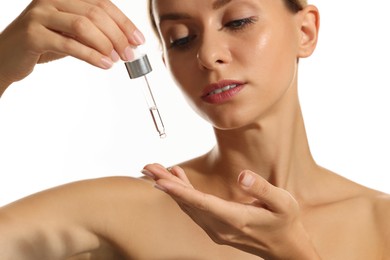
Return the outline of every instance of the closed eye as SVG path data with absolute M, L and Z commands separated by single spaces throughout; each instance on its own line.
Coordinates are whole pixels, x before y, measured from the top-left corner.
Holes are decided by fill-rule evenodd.
M 257 17 L 246 17 L 248 18 L 239 19 L 231 21 L 225 24 L 222 29 L 226 29 L 230 30 L 235 31 L 243 30 L 244 29 L 250 25 L 255 23 L 258 19 Z M 196 37 L 196 35 L 190 35 L 185 37 L 184 37 L 174 40 L 170 43 L 169 48 L 172 49 L 184 50 L 190 47 L 191 44 Z
M 250 17 L 246 18 L 235 20 L 229 22 L 224 25 L 224 28 L 226 28 L 230 30 L 236 31 L 244 29 L 248 26 L 254 23 L 258 20 L 257 17 Z
M 191 43 L 196 37 L 196 35 L 191 35 L 181 38 L 175 40 L 170 43 L 170 48 L 174 48 L 183 49 L 188 48 Z

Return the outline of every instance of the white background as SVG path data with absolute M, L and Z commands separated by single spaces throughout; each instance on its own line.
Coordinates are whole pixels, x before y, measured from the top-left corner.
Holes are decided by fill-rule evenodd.
M 140 88 L 144 83 L 142 79 L 130 80 L 123 64 L 119 62 L 110 71 L 104 71 L 72 58 L 38 66 L 29 77 L 11 86 L 0 99 L 0 205 L 49 187 L 81 179 L 113 175 L 140 176 L 140 171 L 146 163 L 158 162 L 168 166 L 204 153 L 213 146 L 214 138 L 210 127 L 188 107 L 177 88 L 170 79 L 161 61 L 158 43 L 151 32 L 146 16 L 145 1 L 117 1 L 116 4 L 131 18 L 144 33 L 147 39 L 145 48 L 154 69 L 149 76 L 158 106 L 166 127 L 168 138 L 161 140 L 154 128 Z M 353 0 L 312 0 L 321 10 L 321 28 L 319 45 L 314 55 L 300 62 L 300 96 L 312 153 L 319 164 L 355 181 L 379 190 L 390 192 L 390 150 L 390 126 L 389 122 L 390 106 L 389 80 L 390 69 L 389 32 L 390 18 L 384 0 L 357 1 Z M 29 0 L 9 1 L 0 2 L 0 30 L 4 29 L 27 5 Z

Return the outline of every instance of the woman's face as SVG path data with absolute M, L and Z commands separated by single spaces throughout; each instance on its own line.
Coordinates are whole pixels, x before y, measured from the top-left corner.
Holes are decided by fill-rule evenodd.
M 245 126 L 258 121 L 271 111 L 282 98 L 289 88 L 296 87 L 296 72 L 300 33 L 297 16 L 288 11 L 282 0 L 154 0 L 153 12 L 163 44 L 165 63 L 188 100 L 190 104 L 200 115 L 213 124 L 216 128 L 225 129 L 232 129 Z

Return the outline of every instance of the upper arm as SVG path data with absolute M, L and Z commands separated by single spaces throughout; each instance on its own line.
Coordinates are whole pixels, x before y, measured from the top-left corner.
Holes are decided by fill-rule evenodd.
M 133 243 L 129 243 L 140 230 L 140 222 L 144 209 L 148 208 L 146 201 L 150 193 L 150 189 L 154 190 L 150 184 L 142 180 L 126 177 L 108 177 L 76 182 L 51 189 L 38 193 L 0 208 L 0 259 L 18 259 L 61 259 L 84 252 L 107 252 L 112 249 L 105 246 L 105 241 L 112 243 L 120 247 L 129 249 Z
M 90 250 L 99 246 L 99 238 L 92 232 L 88 228 L 86 224 L 88 221 L 88 209 L 83 209 L 87 203 L 91 198 L 83 198 L 83 193 L 79 183 L 73 183 L 38 193 L 22 199 L 0 208 L 0 259 L 60 259 L 84 251 Z

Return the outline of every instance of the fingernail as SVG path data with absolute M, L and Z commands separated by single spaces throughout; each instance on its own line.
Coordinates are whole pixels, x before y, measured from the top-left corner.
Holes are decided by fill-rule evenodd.
M 145 169 L 144 169 L 140 172 L 143 174 L 153 179 L 155 179 L 155 175 L 149 171 Z
M 126 46 L 125 52 L 124 52 L 126 60 L 129 61 L 133 60 L 134 57 L 133 48 L 129 46 L 127 48 Z
M 111 52 L 111 58 L 113 62 L 117 62 L 120 58 L 119 54 L 114 50 Z
M 107 57 L 103 57 L 101 60 L 101 67 L 105 69 L 108 69 L 112 67 L 113 65 L 113 63 L 111 59 Z
M 245 173 L 241 173 L 241 175 L 239 177 L 240 182 L 244 187 L 248 187 L 248 188 L 252 186 L 254 182 L 254 180 L 255 180 L 251 174 Z
M 145 39 L 142 33 L 137 29 L 133 32 L 133 38 L 136 44 L 137 43 L 139 45 L 143 44 L 145 41 Z

